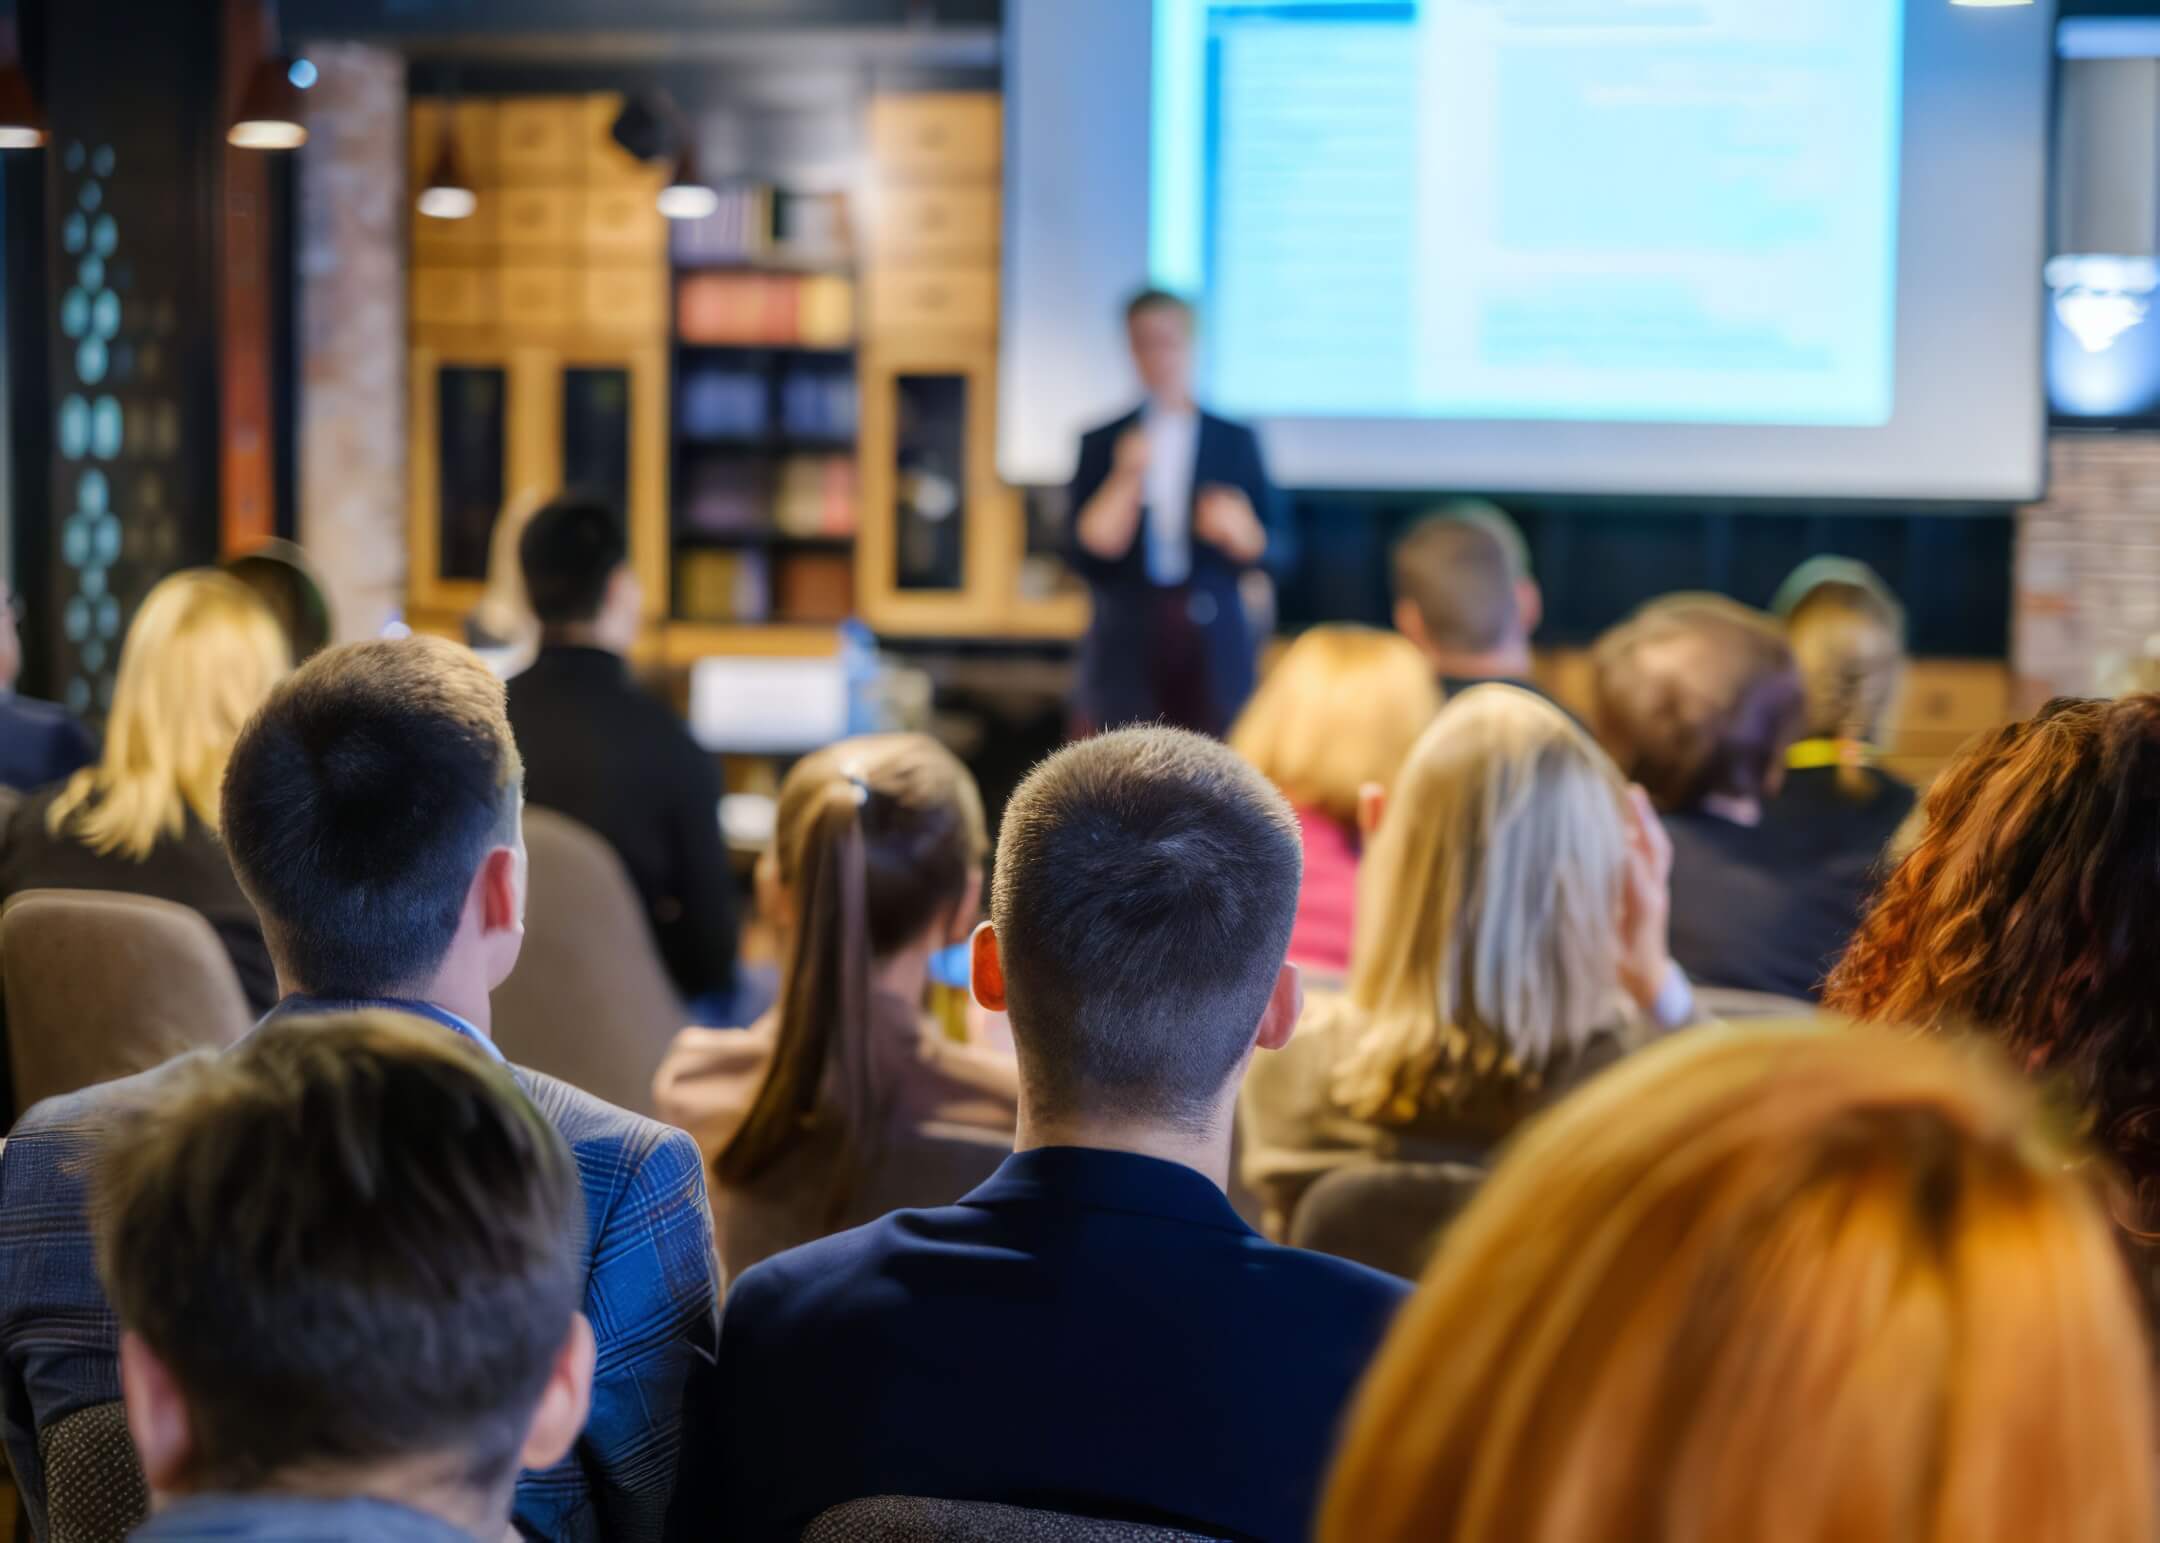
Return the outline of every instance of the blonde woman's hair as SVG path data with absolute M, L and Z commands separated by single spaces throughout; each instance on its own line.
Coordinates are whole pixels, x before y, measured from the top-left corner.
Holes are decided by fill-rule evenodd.
M 1805 708 L 1805 732 L 1809 737 L 1836 740 L 1858 746 L 1876 743 L 1901 683 L 1906 661 L 1904 612 L 1886 590 L 1850 580 L 1828 580 L 1810 587 L 1787 614 L 1787 636 L 1800 672 Z M 1858 757 L 1841 764 L 1839 786 L 1849 797 L 1871 798 L 1875 787 Z
M 1297 806 L 1317 809 L 1345 826 L 1355 822 L 1361 788 L 1368 783 L 1391 783 L 1416 740 L 1440 709 L 1442 698 L 1430 666 L 1416 646 L 1398 634 L 1354 625 L 1324 625 L 1307 630 L 1285 650 L 1233 727 L 1229 744 Z
M 1360 1390 L 1322 1506 L 1321 1543 L 1640 1543 L 2147 1543 L 2154 1535 L 2152 1369 L 2130 1284 L 2103 1207 L 2049 1136 L 2032 1093 L 1969 1046 L 1808 1024 L 1693 1031 L 1636 1054 L 1532 1124 L 1448 1235 Z
M 218 829 L 220 783 L 234 743 L 249 717 L 290 668 L 289 644 L 273 613 L 245 584 L 212 569 L 191 569 L 170 575 L 151 589 L 126 632 L 100 762 L 75 773 L 47 812 L 51 832 L 71 834 L 97 852 L 146 860 L 160 839 L 181 836 L 189 811 L 210 830 Z
M 1532 1082 L 1619 1017 L 1619 913 L 1627 852 L 1624 784 L 1610 760 L 1566 714 L 1533 693 L 1498 684 L 1474 687 L 1450 701 L 1410 752 L 1363 864 L 1348 998 L 1363 1028 L 1336 1072 L 1335 1101 L 1364 1120 L 1409 1124 L 1426 1108 L 1444 1108 L 1494 1076 Z
M 521 563 L 520 544 L 524 531 L 550 498 L 546 490 L 527 488 L 508 501 L 501 510 L 490 534 L 484 589 L 471 619 L 492 639 L 504 646 L 520 648 L 537 644 L 541 628 L 528 597 Z

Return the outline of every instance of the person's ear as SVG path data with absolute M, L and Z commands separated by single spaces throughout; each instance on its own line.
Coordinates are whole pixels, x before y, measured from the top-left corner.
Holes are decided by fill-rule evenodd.
M 1360 838 L 1369 842 L 1377 833 L 1384 817 L 1388 802 L 1388 792 L 1381 783 L 1369 782 L 1361 785 L 1358 791 L 1357 814 L 1357 825 Z
M 1525 641 L 1535 636 L 1543 620 L 1543 602 L 1541 589 L 1535 579 L 1527 576 L 1516 582 L 1515 588 L 1520 633 Z
M 192 1427 L 183 1393 L 167 1367 L 136 1333 L 123 1332 L 118 1363 L 128 1428 L 150 1489 L 158 1495 L 178 1490 L 194 1454 Z
M 492 934 L 521 929 L 523 921 L 524 886 L 520 853 L 510 846 L 495 846 L 486 853 L 476 881 L 479 892 L 481 917 L 484 932 Z
M 1289 1042 L 1303 1013 L 1304 995 L 1301 970 L 1297 965 L 1286 962 L 1279 971 L 1256 1035 L 1256 1045 L 1260 1050 L 1278 1050 Z
M 1007 995 L 1001 955 L 994 925 L 985 921 L 974 930 L 971 941 L 971 993 L 975 1002 L 987 1012 L 1000 1013 L 1007 1011 Z
M 569 1453 L 585 1426 L 589 1411 L 596 1352 L 591 1324 L 581 1312 L 572 1316 L 570 1332 L 556 1354 L 520 1454 L 520 1467 L 532 1471 L 552 1467 Z
M 965 888 L 959 904 L 954 911 L 950 929 L 941 941 L 948 945 L 958 943 L 968 938 L 974 929 L 980 912 L 984 883 L 981 868 L 975 867 L 970 869 Z
M 1432 645 L 1421 613 L 1415 602 L 1406 596 L 1396 599 L 1393 610 L 1393 620 L 1396 629 L 1415 646 L 1429 655 L 1432 651 Z

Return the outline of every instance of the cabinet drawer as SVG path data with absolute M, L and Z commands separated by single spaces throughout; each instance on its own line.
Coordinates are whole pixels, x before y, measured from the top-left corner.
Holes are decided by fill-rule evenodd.
M 563 267 L 521 266 L 503 268 L 501 275 L 499 302 L 500 321 L 507 326 L 558 328 L 573 325 L 578 319 L 579 298 L 576 271 Z
M 651 189 L 633 184 L 590 187 L 584 195 L 580 236 L 587 251 L 610 260 L 632 260 L 642 257 L 657 257 L 664 251 L 666 238 L 665 221 L 657 210 Z
M 473 213 L 466 218 L 454 220 L 433 218 L 414 213 L 410 219 L 414 249 L 423 263 L 431 256 L 444 257 L 453 262 L 469 263 L 488 261 L 499 241 L 501 193 L 493 188 L 479 191 Z
M 1002 160 L 1000 103 L 997 95 L 986 93 L 925 93 L 879 96 L 872 101 L 869 117 L 871 155 L 885 173 L 923 180 L 991 180 Z
M 999 246 L 999 193 L 994 186 L 940 185 L 892 185 L 880 191 L 874 226 L 874 260 L 880 264 L 993 263 Z
M 997 294 L 995 271 L 987 268 L 885 269 L 874 274 L 869 284 L 869 319 L 872 327 L 880 333 L 913 330 L 943 330 L 988 333 L 996 330 Z
M 537 255 L 558 255 L 575 244 L 581 198 L 574 191 L 558 188 L 505 188 L 499 195 L 500 211 L 498 216 L 499 238 L 508 257 L 530 257 Z
M 496 320 L 496 277 L 494 269 L 418 268 L 412 273 L 411 292 L 412 321 L 422 325 L 459 326 L 490 325 Z
M 507 182 L 573 184 L 581 180 L 584 161 L 580 140 L 588 118 L 585 99 L 573 97 L 514 97 L 501 99 L 497 106 L 497 155 L 501 177 Z
M 648 267 L 593 267 L 583 272 L 583 319 L 587 325 L 614 330 L 662 333 L 668 325 L 667 287 L 662 273 Z
M 486 187 L 497 180 L 499 124 L 495 104 L 486 100 L 458 99 L 450 112 L 458 168 L 475 187 Z M 445 125 L 444 98 L 417 99 L 410 109 L 408 143 L 411 186 L 416 194 L 434 170 Z

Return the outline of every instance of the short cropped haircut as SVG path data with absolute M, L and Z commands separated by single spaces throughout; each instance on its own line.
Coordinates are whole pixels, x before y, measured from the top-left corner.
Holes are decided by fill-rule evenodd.
M 1596 734 L 1626 775 L 1644 787 L 1661 811 L 1693 811 L 1712 795 L 1759 798 L 1769 794 L 1804 721 L 1803 691 L 1795 660 L 1781 628 L 1769 616 L 1721 596 L 1688 593 L 1656 600 L 1600 638 L 1593 651 Z
M 1170 290 L 1151 286 L 1136 292 L 1126 303 L 1123 314 L 1128 325 L 1148 311 L 1161 309 L 1174 311 L 1184 319 L 1188 327 L 1194 325 L 1196 318 L 1194 307 L 1188 299 Z
M 182 1062 L 115 1120 L 93 1178 L 99 1267 L 120 1322 L 142 1339 L 177 1382 L 191 1418 L 190 1488 L 262 1489 L 289 1472 L 448 1456 L 476 1488 L 507 1482 L 581 1295 L 582 1194 L 565 1142 L 520 1093 L 507 1069 L 443 1030 L 394 1013 L 374 1012 L 274 1025 L 230 1052 Z
M 628 559 L 627 539 L 622 519 L 607 503 L 572 493 L 547 504 L 532 516 L 519 540 L 519 559 L 530 606 L 542 626 L 571 625 L 593 621 L 601 610 L 612 574 Z
M 1516 640 L 1521 624 L 1518 585 L 1530 575 L 1526 544 L 1512 521 L 1498 507 L 1478 500 L 1447 505 L 1417 523 L 1395 546 L 1392 556 L 1392 578 L 1397 599 L 1407 599 L 1415 607 L 1434 646 L 1469 653 L 1487 653 Z
M 516 840 L 523 768 L 507 717 L 503 684 L 470 651 L 437 638 L 357 643 L 323 652 L 281 684 L 244 729 L 228 764 L 222 796 L 222 834 L 238 880 L 258 912 L 271 950 L 290 985 L 328 996 L 379 997 L 425 983 L 448 953 L 475 873 L 489 848 Z
M 1084 741 L 1049 758 L 1022 783 L 1004 812 L 991 899 L 1022 1076 L 1030 1097 L 1058 1111 L 1107 1112 L 1199 1128 L 1249 1047 L 1285 958 L 1302 877 L 1299 830 L 1289 805 L 1261 775 L 1221 743 L 1176 729 L 1138 727 Z

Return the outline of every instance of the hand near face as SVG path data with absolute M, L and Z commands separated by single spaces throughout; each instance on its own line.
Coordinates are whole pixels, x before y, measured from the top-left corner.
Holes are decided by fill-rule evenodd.
M 1149 450 L 1147 436 L 1142 428 L 1136 425 L 1127 429 L 1117 438 L 1114 449 L 1113 476 L 1137 481 L 1145 475 L 1149 458 Z
M 1629 787 L 1627 813 L 1628 828 L 1621 915 L 1622 985 L 1646 1011 L 1655 1002 L 1672 964 L 1669 943 L 1670 881 L 1673 857 L 1672 842 L 1646 792 L 1639 786 Z
M 1221 484 L 1209 484 L 1200 490 L 1195 505 L 1195 534 L 1238 563 L 1255 563 L 1266 553 L 1268 533 L 1257 516 L 1250 501 L 1242 490 Z

